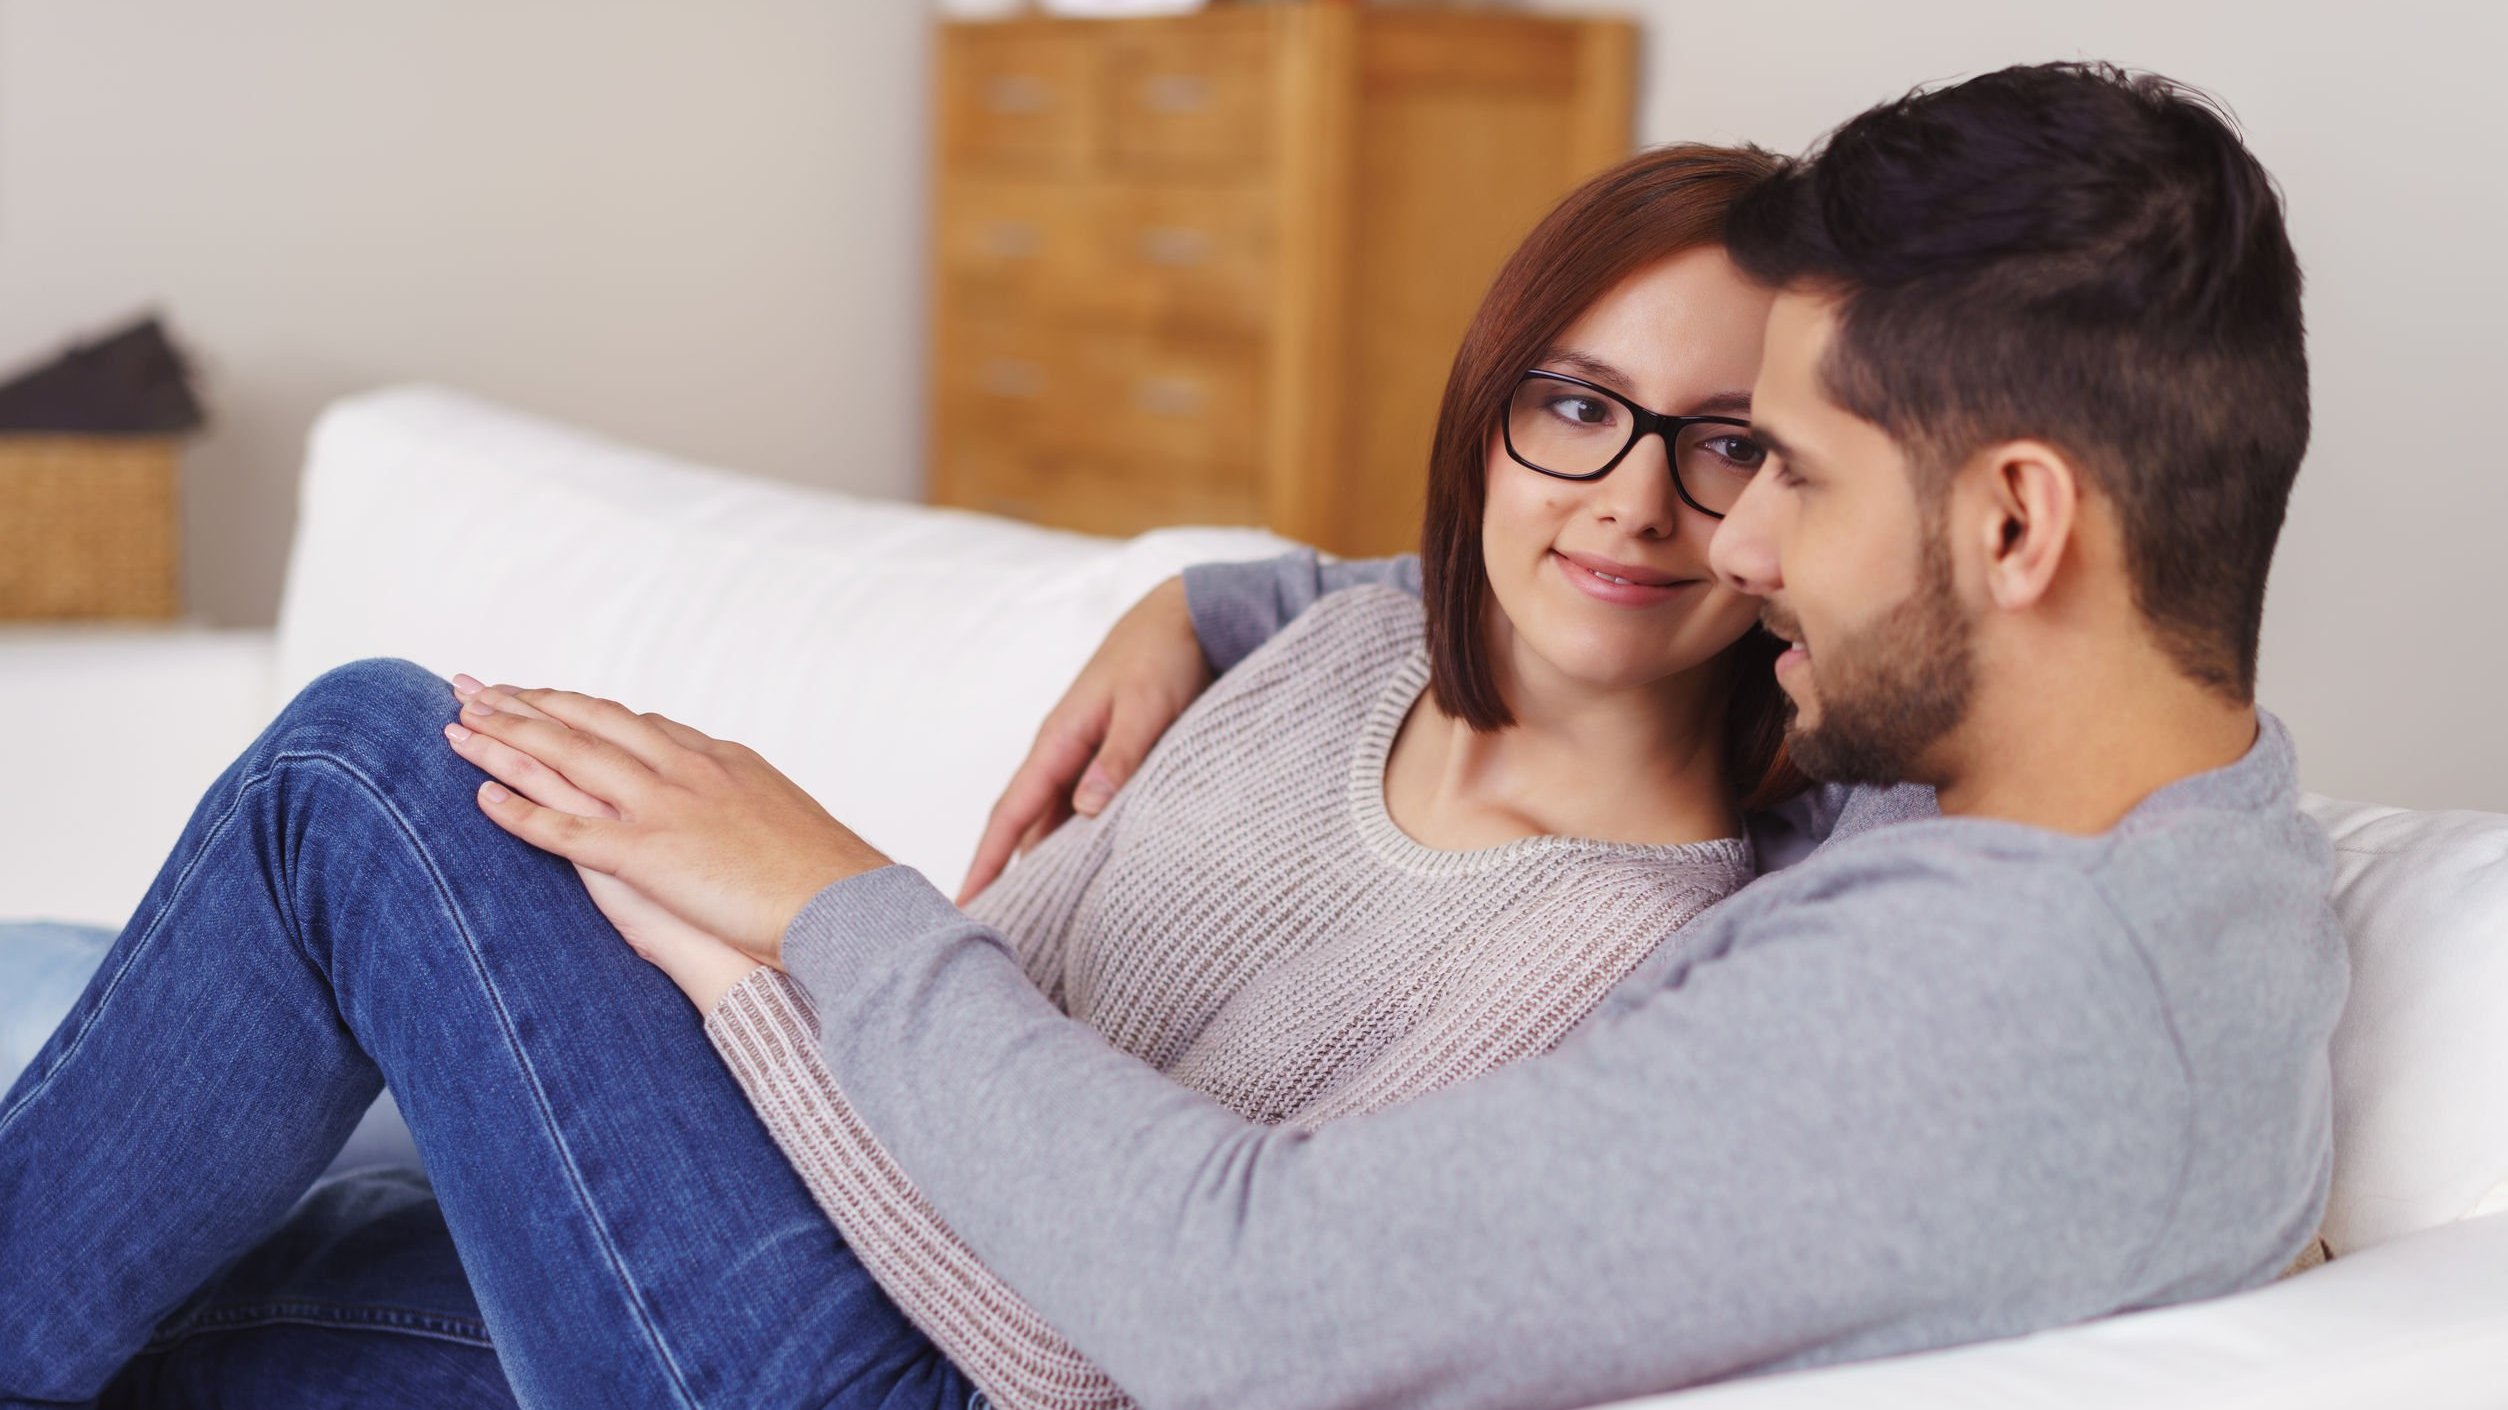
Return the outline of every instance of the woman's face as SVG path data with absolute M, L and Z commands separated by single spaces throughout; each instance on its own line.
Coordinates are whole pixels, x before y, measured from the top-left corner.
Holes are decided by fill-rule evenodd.
M 1708 566 L 1708 548 L 1717 520 L 1684 504 L 1673 485 L 1664 438 L 1650 435 L 1600 480 L 1568 481 L 1536 472 L 1511 459 L 1501 436 L 1493 435 L 1486 454 L 1487 489 L 1482 534 L 1486 570 L 1497 607 L 1491 644 L 1521 680 L 1531 671 L 1599 689 L 1626 690 L 1661 683 L 1706 664 L 1741 637 L 1757 618 L 1758 602 L 1720 584 Z M 1640 270 L 1588 306 L 1536 366 L 1609 387 L 1646 409 L 1669 415 L 1746 416 L 1771 296 L 1742 278 L 1720 247 L 1683 252 Z M 1536 413 L 1593 418 L 1602 409 L 1575 400 L 1581 388 L 1551 382 Z M 1747 458 L 1753 448 L 1737 426 L 1719 448 Z

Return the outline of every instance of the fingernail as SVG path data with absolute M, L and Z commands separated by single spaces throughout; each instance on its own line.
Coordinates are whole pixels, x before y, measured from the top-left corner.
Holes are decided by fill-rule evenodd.
M 491 803 L 504 801 L 510 796 L 507 790 L 493 780 L 483 783 L 480 791 L 482 797 Z
M 1093 767 L 1083 779 L 1075 795 L 1074 802 L 1075 811 L 1092 816 L 1101 810 L 1113 791 L 1103 772 Z
M 461 741 L 470 738 L 473 732 L 456 722 L 447 722 L 444 727 L 444 731 L 452 740 Z
M 452 679 L 452 683 L 458 694 L 468 695 L 481 689 L 483 683 L 465 673 L 457 673 Z
M 464 713 L 479 717 L 486 717 L 495 713 L 492 707 L 482 699 L 474 698 L 464 706 Z

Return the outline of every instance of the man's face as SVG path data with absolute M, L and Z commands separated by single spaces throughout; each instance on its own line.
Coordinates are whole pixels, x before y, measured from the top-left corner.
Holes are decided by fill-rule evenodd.
M 1973 679 L 1972 624 L 1958 596 L 1949 543 L 1915 490 L 1906 453 L 1884 431 L 1830 401 L 1820 371 L 1836 322 L 1828 299 L 1786 292 L 1773 305 L 1754 399 L 1753 422 L 1771 458 L 1718 530 L 1710 560 L 1724 580 L 1763 599 L 1763 621 L 1795 646 L 1778 658 L 1776 676 L 1795 708 L 1787 743 L 1794 762 L 1813 777 L 1850 782 L 1888 783 L 1927 776 L 1925 754 L 1966 717 Z

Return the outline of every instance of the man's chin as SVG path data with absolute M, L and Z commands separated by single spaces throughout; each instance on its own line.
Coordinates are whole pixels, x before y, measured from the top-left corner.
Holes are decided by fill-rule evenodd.
M 1906 777 L 1905 760 L 1864 741 L 1839 737 L 1834 731 L 1822 729 L 1816 717 L 1806 726 L 1799 715 L 1784 737 L 1788 760 L 1806 776 L 1824 783 L 1883 786 L 1898 784 Z

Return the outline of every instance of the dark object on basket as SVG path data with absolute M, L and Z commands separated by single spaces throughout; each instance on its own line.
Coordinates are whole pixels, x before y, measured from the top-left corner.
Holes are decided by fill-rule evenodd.
M 58 358 L 0 386 L 0 432 L 166 436 L 197 430 L 204 422 L 204 414 L 189 385 L 188 368 L 158 319 L 150 315 L 123 329 L 73 347 Z

